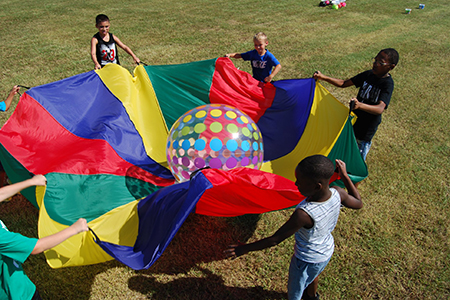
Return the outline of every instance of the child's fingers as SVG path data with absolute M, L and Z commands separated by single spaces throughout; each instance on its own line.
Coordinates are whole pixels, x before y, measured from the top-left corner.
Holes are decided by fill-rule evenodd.
M 79 218 L 77 222 L 80 228 L 79 231 L 80 232 L 88 231 L 89 229 L 88 225 L 87 224 L 87 220 L 83 218 Z
M 346 171 L 346 165 L 344 161 L 337 159 L 336 160 L 336 166 L 339 172 L 345 173 Z
M 228 249 L 223 251 L 226 257 L 227 258 L 231 258 L 236 256 L 235 253 L 234 249 Z
M 237 258 L 238 257 L 235 252 L 231 252 L 233 253 L 225 253 L 226 258 L 229 259 L 233 260 Z
M 236 247 L 238 247 L 238 245 L 229 245 L 227 249 L 223 251 L 225 252 L 224 253 L 234 252 Z
M 233 258 L 233 259 L 237 257 L 236 252 L 236 247 L 238 247 L 238 245 L 229 245 L 227 249 L 222 252 L 225 254 L 226 258 Z
M 34 185 L 45 186 L 47 184 L 47 180 L 45 176 L 40 174 L 33 176 L 33 180 L 34 180 L 36 184 Z

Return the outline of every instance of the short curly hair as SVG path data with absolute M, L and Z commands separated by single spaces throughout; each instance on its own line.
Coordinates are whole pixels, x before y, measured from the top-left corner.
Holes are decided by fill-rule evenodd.
M 388 56 L 389 60 L 390 63 L 393 64 L 397 65 L 399 60 L 399 55 L 397 51 L 393 48 L 388 48 L 381 50 L 380 53 L 382 52 L 386 54 Z
M 315 181 L 328 181 L 334 173 L 335 167 L 332 161 L 328 158 L 322 155 L 313 155 L 303 159 L 296 167 L 296 171 L 301 173 L 302 175 L 307 177 Z

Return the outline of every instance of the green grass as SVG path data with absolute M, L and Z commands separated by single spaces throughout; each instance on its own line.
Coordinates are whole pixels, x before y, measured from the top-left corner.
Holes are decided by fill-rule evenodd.
M 88 71 L 93 68 L 89 53 L 89 41 L 95 32 L 94 19 L 98 13 L 106 13 L 111 19 L 111 30 L 147 64 L 176 64 L 212 58 L 253 48 L 251 37 L 260 30 L 269 36 L 269 48 L 282 63 L 283 69 L 274 79 L 307 78 L 316 70 L 338 78 L 347 78 L 369 68 L 371 59 L 381 48 L 394 47 L 400 52 L 400 63 L 392 72 L 396 87 L 389 109 L 383 114 L 383 122 L 379 129 L 368 157 L 369 177 L 359 186 L 366 207 L 359 211 L 343 211 L 334 234 L 336 245 L 335 254 L 319 280 L 319 291 L 322 299 L 446 299 L 450 297 L 450 229 L 450 174 L 450 119 L 449 115 L 450 43 L 450 2 L 440 0 L 428 0 L 424 10 L 417 9 L 419 1 L 362 1 L 348 0 L 347 7 L 338 11 L 318 7 L 319 0 L 248 1 L 180 0 L 169 1 L 131 0 L 116 4 L 106 1 L 69 1 L 5 0 L 0 2 L 0 34 L 2 38 L 0 62 L 0 95 L 5 98 L 13 85 L 37 86 Z M 226 245 L 238 241 L 252 241 L 271 234 L 287 219 L 291 210 L 237 218 L 219 218 L 191 215 L 161 258 L 147 271 L 135 271 L 115 261 L 96 265 L 52 270 L 46 263 L 43 255 L 31 256 L 23 266 L 27 273 L 46 299 L 285 299 L 288 263 L 294 246 L 292 238 L 271 249 L 251 254 L 233 261 L 223 260 L 222 252 Z M 38 211 L 19 195 L 13 201 L 1 205 L 0 217 L 10 229 L 28 236 L 37 236 Z M 354 88 L 341 90 L 323 83 L 344 104 L 358 91 Z M 131 58 L 121 50 L 121 64 L 131 72 L 134 68 Z M 1 125 L 8 119 L 18 101 L 17 96 L 10 111 L 1 115 Z M 249 64 L 234 59 L 235 66 L 250 72 Z M 406 7 L 413 9 L 410 15 L 403 14 Z

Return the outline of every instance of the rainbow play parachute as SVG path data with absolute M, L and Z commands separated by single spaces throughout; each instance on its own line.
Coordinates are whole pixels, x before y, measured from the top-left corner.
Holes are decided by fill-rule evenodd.
M 303 199 L 293 183 L 295 166 L 302 158 L 314 154 L 324 154 L 333 160 L 338 158 L 345 161 L 352 180 L 359 181 L 367 176 L 367 168 L 357 149 L 348 109 L 312 79 L 281 80 L 265 85 L 255 80 L 247 73 L 237 70 L 228 58 L 218 58 L 185 64 L 137 67 L 133 76 L 121 66 L 111 64 L 98 71 L 92 71 L 52 83 L 32 88 L 23 94 L 15 111 L 0 131 L 0 159 L 10 179 L 15 182 L 29 178 L 34 174 L 45 174 L 48 184 L 46 188 L 31 188 L 21 193 L 39 209 L 39 237 L 46 236 L 65 228 L 81 217 L 86 218 L 94 234 L 89 232 L 75 236 L 45 253 L 48 263 L 54 268 L 98 263 L 114 258 L 135 269 L 148 268 L 158 259 L 190 212 L 215 216 L 236 216 L 246 214 L 257 214 L 292 207 Z M 165 154 L 168 130 L 179 117 L 192 108 L 209 103 L 226 104 L 240 109 L 256 122 L 264 139 L 264 163 L 261 170 L 242 168 L 226 171 L 215 169 L 200 170 L 189 182 L 175 184 L 174 178 L 167 167 Z

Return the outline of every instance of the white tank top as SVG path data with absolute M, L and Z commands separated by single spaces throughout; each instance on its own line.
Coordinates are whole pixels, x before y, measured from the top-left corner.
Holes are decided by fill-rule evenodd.
M 304 210 L 312 219 L 314 223 L 313 227 L 309 229 L 303 228 L 299 229 L 295 234 L 295 256 L 301 260 L 310 263 L 319 263 L 328 260 L 332 255 L 334 251 L 334 239 L 331 233 L 336 226 L 339 215 L 341 204 L 340 194 L 336 189 L 331 188 L 332 195 L 326 202 L 309 202 L 307 198 L 295 208 Z

